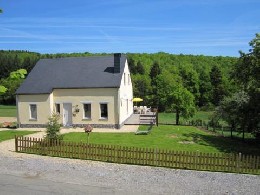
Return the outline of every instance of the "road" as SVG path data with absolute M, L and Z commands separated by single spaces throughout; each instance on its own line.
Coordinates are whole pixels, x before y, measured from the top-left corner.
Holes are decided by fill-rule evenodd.
M 86 194 L 97 195 L 104 194 L 109 195 L 130 194 L 132 193 L 117 189 L 110 188 L 108 187 L 92 186 L 78 183 L 60 182 L 40 179 L 37 175 L 32 177 L 33 176 L 24 176 L 16 175 L 0 174 L 0 195 L 22 195 L 35 194 L 39 195 L 54 194 L 75 194 L 73 195 L 80 194 Z
M 9 140 L 0 143 L 0 195 L 33 194 L 88 194 L 122 194 L 126 195 L 131 194 L 150 194 L 193 194 L 197 195 L 206 194 L 223 194 L 246 195 L 260 195 L 260 176 L 256 175 L 252 175 L 228 173 L 171 169 L 159 167 L 129 165 L 74 159 L 59 158 L 29 154 L 18 153 L 14 152 L 14 140 Z

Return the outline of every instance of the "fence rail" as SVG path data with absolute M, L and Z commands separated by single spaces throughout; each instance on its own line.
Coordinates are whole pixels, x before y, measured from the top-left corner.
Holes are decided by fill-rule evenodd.
M 93 144 L 79 143 L 59 141 L 49 141 L 40 139 L 25 137 L 15 137 L 15 148 L 16 152 L 31 153 L 42 155 L 62 157 L 84 159 L 94 160 L 126 164 L 148 165 L 153 166 L 158 166 L 174 168 L 197 170 L 219 171 L 228 172 L 243 173 L 260 174 L 260 156 L 247 155 L 241 154 L 205 153 L 200 152 L 178 151 L 160 149 L 146 148 L 140 148 L 120 146 Z

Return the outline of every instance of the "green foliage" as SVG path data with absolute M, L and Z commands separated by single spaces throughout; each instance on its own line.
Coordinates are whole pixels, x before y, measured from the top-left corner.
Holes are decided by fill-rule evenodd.
M 0 85 L 0 95 L 5 94 L 7 90 L 8 89 L 4 86 Z
M 243 130 L 243 132 L 250 132 L 256 135 L 257 138 L 260 138 L 260 78 L 260 34 L 256 34 L 256 37 L 248 44 L 252 47 L 247 54 L 240 52 L 240 57 L 237 64 L 234 66 L 233 73 L 233 77 L 237 84 L 244 90 L 248 97 L 248 101 L 243 103 L 243 108 L 244 106 L 243 112 L 238 112 L 236 117 L 240 117 L 241 121 L 241 127 Z
M 213 66 L 210 72 L 210 76 L 212 88 L 212 103 L 217 106 L 224 97 L 226 94 L 225 89 L 223 84 L 222 73 L 219 67 L 217 66 Z
M 199 100 L 199 95 L 200 97 L 199 90 L 199 76 L 197 72 L 194 69 L 193 70 L 191 65 L 182 65 L 180 68 L 179 73 L 180 71 L 180 77 L 181 75 L 183 85 L 187 90 L 193 94 L 195 98 L 195 99 L 196 104 Z
M 139 74 L 144 75 L 145 74 L 145 70 L 143 65 L 139 60 L 137 63 L 135 72 Z
M 46 130 L 46 138 L 50 140 L 62 140 L 63 136 L 60 134 L 60 130 L 61 126 L 59 123 L 60 116 L 58 115 L 60 114 L 54 113 L 48 118 L 48 120 Z
M 22 82 L 25 77 L 25 76 L 27 73 L 28 72 L 24 69 L 19 69 L 19 70 L 11 72 L 9 77 L 5 79 L 1 79 L 0 82 L 0 92 L 1 98 L 0 100 L 4 103 L 15 103 L 15 92 Z
M 157 78 L 158 92 L 158 97 L 163 105 L 165 105 L 168 110 L 176 113 L 176 123 L 178 126 L 180 116 L 185 117 L 183 118 L 188 118 L 193 116 L 196 110 L 195 106 L 194 97 L 192 93 L 191 93 L 185 88 L 183 86 L 178 80 L 178 76 L 170 74 L 165 72 L 164 74 L 160 75 Z
M 242 126 L 242 120 L 244 120 L 240 117 L 245 114 L 246 110 L 246 105 L 247 105 L 249 100 L 249 96 L 243 91 L 242 91 L 232 95 L 231 97 L 227 97 L 221 102 L 219 108 L 218 106 L 217 111 L 215 117 L 216 118 L 218 118 L 218 116 L 228 123 L 231 127 L 235 129 L 239 126 Z
M 0 80 L 4 78 L 7 78 L 10 74 L 10 73 L 19 69 L 26 69 L 29 73 L 31 70 L 39 59 L 40 59 L 40 54 L 38 53 L 29 52 L 25 51 L 8 51 L 0 50 Z
M 10 79 L 16 80 L 19 79 L 24 79 L 26 74 L 27 74 L 27 71 L 24 69 L 20 69 L 16 71 L 10 73 Z

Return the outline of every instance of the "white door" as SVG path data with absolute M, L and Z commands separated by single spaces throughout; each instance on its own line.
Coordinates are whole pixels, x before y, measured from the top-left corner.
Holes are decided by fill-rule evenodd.
M 71 126 L 72 124 L 72 104 L 70 103 L 64 103 L 63 106 L 63 125 L 66 126 Z

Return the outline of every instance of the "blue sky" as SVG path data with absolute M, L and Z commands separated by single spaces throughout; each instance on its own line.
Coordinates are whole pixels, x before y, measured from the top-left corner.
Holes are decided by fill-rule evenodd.
M 146 53 L 165 52 L 177 54 L 181 53 L 186 54 L 222 56 L 239 56 L 238 50 L 247 52 L 249 48 L 248 42 L 254 38 L 256 33 L 260 32 L 260 0 L 97 0 L 93 1 L 85 0 L 46 0 L 42 1 L 30 0 L 0 0 L 0 8 L 4 9 L 0 17 L 0 49 L 9 50 L 26 50 L 44 53 L 50 53 L 93 52 L 97 53 L 104 52 L 135 52 Z

